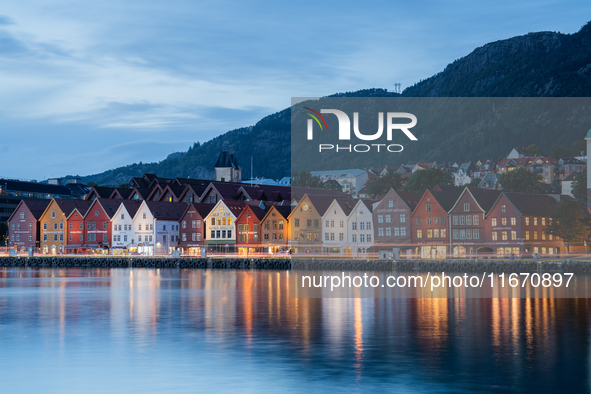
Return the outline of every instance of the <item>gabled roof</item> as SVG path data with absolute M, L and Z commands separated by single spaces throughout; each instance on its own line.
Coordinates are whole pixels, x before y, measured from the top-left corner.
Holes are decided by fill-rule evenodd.
M 334 200 L 336 199 L 340 206 L 340 201 L 341 199 L 349 202 L 354 201 L 352 198 L 347 195 L 336 197 L 332 196 L 312 195 L 308 195 L 308 198 L 320 216 L 324 216 L 326 211 Z M 351 205 L 351 210 L 355 205 L 353 202 Z M 350 209 L 349 212 L 344 212 L 348 215 L 350 213 Z M 345 210 L 342 205 L 341 208 Z
M 435 190 L 431 191 L 431 194 L 436 200 L 443 209 L 447 212 L 449 212 L 455 204 L 463 191 L 459 188 L 454 188 L 452 189 L 448 189 L 444 191 L 437 191 Z
M 523 215 L 537 215 L 550 216 L 553 209 L 559 204 L 556 200 L 548 195 L 542 194 L 516 193 L 517 192 L 504 192 L 498 197 L 497 201 L 504 195 L 511 204 Z
M 115 188 L 109 197 L 110 198 L 117 199 L 115 198 L 122 199 L 128 199 L 133 191 L 133 189 L 127 188 Z
M 568 176 L 562 179 L 562 182 L 568 181 L 572 181 L 581 173 L 579 172 L 575 172 L 568 175 Z
M 109 198 L 113 192 L 114 188 L 101 186 L 94 186 L 88 193 L 86 198 L 87 200 L 97 198 Z
M 144 200 L 146 205 L 155 219 L 162 220 L 180 220 L 187 207 L 187 204 L 182 202 L 174 202 L 152 201 Z
M 501 190 L 489 189 L 482 189 L 471 187 L 465 187 L 453 206 L 448 212 L 450 212 L 456 207 L 460 200 L 463 195 L 467 193 L 471 195 L 473 199 L 481 210 L 486 213 L 490 210 L 495 203 L 501 193 Z
M 141 205 L 141 201 L 129 200 L 121 200 L 119 209 L 124 206 L 126 210 L 132 219 L 134 218 Z
M 12 218 L 23 204 L 26 207 L 36 220 L 39 220 L 42 215 L 51 201 L 47 199 L 45 200 L 21 200 L 17 207 L 16 207 L 11 215 L 8 220 L 9 223 Z
M 349 216 L 351 212 L 355 207 L 356 205 L 356 201 L 351 198 L 338 198 L 340 199 L 335 199 L 335 201 L 340 207 L 347 217 L 348 216 Z
M 80 215 L 85 215 L 85 214 L 92 203 L 92 201 L 55 198 L 53 200 L 65 216 L 69 217 L 72 212 L 76 209 L 82 214 Z M 51 204 L 49 204 L 43 213 L 40 218 L 45 215 Z
M 118 199 L 102 198 L 97 199 L 90 205 L 85 214 L 87 216 L 91 209 L 93 204 L 99 204 L 102 208 L 106 215 L 111 219 L 118 209 L 123 200 Z
M 246 204 L 244 209 L 243 210 L 240 214 L 240 216 L 244 215 L 248 208 L 256 217 L 260 221 L 266 216 L 267 210 L 262 209 L 259 205 L 254 205 Z M 238 216 L 237 219 L 238 221 Z
M 161 195 L 160 195 L 158 200 L 161 201 L 163 196 L 165 195 L 168 190 L 174 197 L 177 200 L 177 202 L 184 191 L 186 187 L 174 184 L 167 184 L 162 191 Z
M 394 191 L 399 197 L 409 208 L 412 213 L 420 201 L 423 195 L 423 193 L 419 193 L 415 192 L 399 190 L 394 190 Z
M 135 194 L 139 195 L 142 199 L 142 200 L 146 200 L 150 194 L 151 192 L 152 191 L 148 188 L 141 188 L 137 187 L 133 189 L 128 198 L 128 199 L 132 199 L 133 195 Z
M 197 203 L 193 202 L 189 204 L 188 204 L 185 210 L 181 216 L 182 218 L 186 215 L 189 210 L 194 210 L 199 214 L 201 218 L 203 218 L 207 217 L 216 204 L 202 203 Z

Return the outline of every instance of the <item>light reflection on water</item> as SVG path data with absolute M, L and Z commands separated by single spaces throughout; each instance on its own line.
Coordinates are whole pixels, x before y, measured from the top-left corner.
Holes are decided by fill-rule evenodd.
M 294 299 L 290 295 L 288 271 L 171 270 L 145 269 L 69 269 L 6 269 L 0 271 L 0 377 L 2 392 L 238 392 L 313 392 L 340 391 L 465 392 L 481 391 L 589 392 L 589 332 L 591 303 L 586 299 Z

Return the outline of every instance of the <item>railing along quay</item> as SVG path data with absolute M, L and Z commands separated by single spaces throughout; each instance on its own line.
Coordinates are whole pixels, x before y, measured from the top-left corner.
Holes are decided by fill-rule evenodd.
M 152 257 L 111 257 L 61 256 L 37 256 L 33 257 L 19 256 L 13 257 L 0 257 L 0 267 L 20 267 L 69 268 L 172 268 L 195 269 L 257 269 L 294 270 L 388 271 L 409 272 L 525 272 L 552 271 L 583 273 L 591 273 L 591 262 L 572 260 L 463 260 L 454 259 L 444 260 L 362 260 L 358 259 L 344 260 L 329 259 L 273 258 L 198 258 L 182 257 L 178 258 Z

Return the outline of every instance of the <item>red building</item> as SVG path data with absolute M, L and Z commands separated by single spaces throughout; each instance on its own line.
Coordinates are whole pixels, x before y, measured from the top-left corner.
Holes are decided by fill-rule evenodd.
M 52 200 L 22 200 L 20 202 L 8 220 L 9 232 L 9 241 L 8 246 L 15 247 L 20 251 L 25 251 L 29 248 L 36 250 L 40 247 L 40 229 L 39 220 L 49 204 Z
M 190 255 L 201 256 L 201 248 L 205 247 L 206 235 L 206 230 L 207 224 L 205 220 L 207 216 L 215 206 L 215 204 L 195 203 L 190 203 L 180 219 L 180 235 L 179 246 L 181 253 Z
M 396 191 L 391 189 L 373 210 L 374 245 L 373 249 L 382 255 L 385 253 L 390 256 L 394 248 L 398 248 L 402 251 L 408 250 L 412 248 L 411 241 L 411 214 L 415 209 L 422 197 L 422 194 L 408 191 Z
M 411 215 L 411 242 L 415 249 L 415 254 L 421 258 L 429 259 L 433 258 L 442 259 L 451 253 L 450 248 L 448 212 L 451 210 L 461 194 L 461 189 L 453 187 L 447 187 L 442 191 L 433 191 L 427 190 L 424 194 Z
M 459 198 L 450 211 L 451 247 L 451 252 L 454 257 L 462 257 L 471 256 L 477 254 L 490 254 L 494 251 L 486 244 L 485 233 L 485 222 L 486 216 L 501 193 L 501 191 L 497 190 L 473 188 L 465 188 Z
M 86 205 L 81 204 L 73 209 L 66 217 L 67 224 L 66 225 L 66 238 L 67 242 L 65 248 L 67 253 L 86 253 L 87 250 L 84 237 L 84 232 L 85 226 L 84 221 L 84 217 L 92 203 L 91 201 L 86 201 Z
M 538 254 L 542 256 L 551 256 L 560 254 L 563 243 L 558 237 L 545 234 L 545 230 L 549 222 L 552 210 L 558 205 L 557 201 L 548 195 L 530 194 L 523 193 L 503 192 L 497 199 L 488 213 L 485 224 L 487 241 L 495 254 L 500 257 L 513 255 L 517 257 L 523 254 Z
M 236 244 L 239 255 L 248 255 L 262 252 L 261 243 L 261 222 L 266 214 L 266 210 L 262 208 L 265 205 L 261 204 L 262 205 L 246 205 L 236 220 L 237 237 Z
M 111 219 L 116 212 L 121 202 L 119 199 L 108 199 L 98 198 L 92 202 L 84 218 L 84 224 L 85 244 L 86 248 L 90 250 L 106 252 L 110 249 L 112 232 Z

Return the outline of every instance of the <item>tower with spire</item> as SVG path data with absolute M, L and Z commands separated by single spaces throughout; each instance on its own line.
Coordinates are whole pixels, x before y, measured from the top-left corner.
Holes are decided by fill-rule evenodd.
M 238 182 L 238 183 L 242 181 L 242 170 L 239 165 L 236 157 L 235 153 L 230 151 L 227 147 L 223 147 L 221 152 L 219 156 L 215 165 L 215 180 L 221 182 Z

